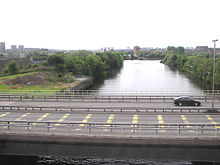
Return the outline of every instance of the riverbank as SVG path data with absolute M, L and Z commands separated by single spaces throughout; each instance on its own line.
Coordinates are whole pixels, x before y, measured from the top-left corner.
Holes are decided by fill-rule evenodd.
M 165 57 L 163 61 L 166 65 L 173 69 L 175 69 L 181 71 L 181 72 L 190 74 L 195 77 L 200 81 L 204 81 L 205 83 L 211 87 L 213 82 L 213 59 L 211 54 L 207 53 L 203 53 L 191 54 L 183 53 L 181 54 L 177 52 L 168 52 Z M 218 57 L 217 56 L 215 67 L 216 65 L 215 74 L 215 89 L 220 89 L 220 58 Z
M 93 82 L 92 78 L 84 76 L 75 76 L 68 74 L 64 75 L 63 77 L 59 77 L 59 76 L 52 72 L 32 72 L 28 73 L 20 74 L 10 76 L 0 77 L 0 90 L 51 90 L 67 90 L 72 89 L 77 90 L 81 90 L 89 88 L 93 83 Z

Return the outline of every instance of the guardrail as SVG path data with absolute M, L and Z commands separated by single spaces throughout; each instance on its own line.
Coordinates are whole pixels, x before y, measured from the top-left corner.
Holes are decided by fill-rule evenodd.
M 125 132 L 127 133 L 132 131 L 132 133 L 136 133 L 136 134 L 140 133 L 146 136 L 145 132 L 146 133 L 151 133 L 150 135 L 154 133 L 159 134 L 164 131 L 169 134 L 169 133 L 181 135 L 186 134 L 186 131 L 194 131 L 194 135 L 198 136 L 200 135 L 213 136 L 217 137 L 219 136 L 219 132 L 220 124 L 216 124 L 192 123 L 191 124 L 167 123 L 160 124 L 156 123 L 144 123 L 140 124 L 136 123 L 135 124 L 127 123 L 95 123 L 73 122 L 65 122 L 43 121 L 13 121 L 15 120 L 8 121 L 0 120 L 0 129 L 15 130 L 18 128 L 19 132 L 22 128 L 27 131 L 32 130 L 39 131 L 43 131 L 47 130 L 48 132 L 56 130 L 56 127 L 60 129 L 56 132 L 61 132 L 66 131 L 69 133 L 77 132 L 76 131 L 77 128 L 84 128 L 84 130 L 82 130 L 88 132 L 86 133 L 99 132 L 105 132 L 106 134 L 106 129 L 109 129 L 110 134 L 111 133 L 121 133 Z
M 143 102 L 161 101 L 165 102 L 168 101 L 174 101 L 172 100 L 176 97 L 180 97 L 178 95 L 172 96 L 143 96 L 128 96 L 110 95 L 112 96 L 104 95 L 100 96 L 78 95 L 10 95 L 0 94 L 0 101 L 58 101 L 83 101 L 81 102 L 88 101 L 95 101 L 93 102 L 102 101 L 109 102 L 114 101 L 118 101 L 122 102 L 131 101 L 138 102 L 145 101 Z M 206 102 L 212 100 L 212 96 L 199 96 L 195 95 L 190 97 L 201 100 Z M 215 96 L 215 102 L 216 100 L 220 102 L 220 96 Z
M 8 110 L 13 111 L 13 110 L 20 111 L 24 110 L 27 111 L 41 111 L 39 112 L 46 111 L 50 111 L 61 112 L 65 111 L 74 112 L 80 111 L 91 112 L 161 112 L 165 113 L 168 112 L 178 112 L 182 113 L 187 112 L 191 113 L 200 112 L 206 112 L 210 111 L 217 112 L 220 110 L 220 108 L 214 108 L 214 109 L 206 107 L 183 107 L 164 108 L 160 108 L 154 107 L 156 108 L 150 107 L 115 107 L 117 106 L 109 107 L 93 107 L 76 107 L 62 106 L 56 107 L 58 106 L 0 106 L 0 109 L 6 111 Z
M 204 95 L 208 96 L 212 95 L 212 90 L 202 90 L 197 92 L 185 91 L 112 91 L 92 90 L 18 90 L 2 89 L 1 91 L 0 89 L 0 94 L 8 94 L 13 95 L 11 94 L 23 95 L 86 95 L 93 96 L 98 95 L 96 96 L 107 95 L 115 95 L 124 96 L 128 95 L 133 96 L 153 96 L 157 95 L 166 96 L 180 96 L 185 95 L 190 96 L 197 95 L 204 96 Z M 220 90 L 215 90 L 214 93 L 216 95 L 220 95 Z

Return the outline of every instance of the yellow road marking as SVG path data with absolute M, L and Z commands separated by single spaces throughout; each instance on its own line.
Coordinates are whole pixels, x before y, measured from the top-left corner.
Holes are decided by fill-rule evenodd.
M 41 116 L 41 117 L 37 119 L 37 121 L 41 121 L 49 115 L 51 113 L 47 113 Z M 36 125 L 38 123 L 33 123 L 33 125 Z
M 133 115 L 133 118 L 132 123 L 135 124 L 138 122 L 138 115 Z M 132 125 L 132 127 L 137 127 L 137 125 Z
M 213 119 L 210 115 L 206 115 L 206 116 L 208 119 L 209 120 L 213 120 Z
M 61 122 L 65 120 L 70 114 L 66 114 L 59 120 L 57 121 L 60 122 Z M 61 124 L 57 123 L 56 122 L 55 126 L 59 126 Z
M 217 124 L 217 121 L 216 123 L 210 115 L 206 115 L 206 116 L 208 119 L 208 121 L 209 119 L 212 124 Z M 220 128 L 220 126 L 216 126 L 216 128 Z
M 114 118 L 115 115 L 111 114 L 108 118 L 107 123 L 111 123 Z M 108 132 L 110 130 L 108 129 L 104 129 L 104 132 Z M 110 127 L 112 125 L 105 125 L 106 127 Z
M 186 115 L 181 115 L 182 121 L 183 119 L 185 123 L 188 124 L 189 124 L 189 122 L 185 116 Z M 191 128 L 191 126 L 186 126 L 187 128 Z
M 163 124 L 164 123 L 162 115 L 158 115 L 158 122 L 159 124 Z M 164 125 L 159 126 L 162 127 L 164 127 Z
M 1 117 L 3 117 L 11 113 L 9 112 L 7 112 L 1 115 L 0 116 Z
M 115 116 L 116 115 L 112 114 L 108 117 L 107 123 L 111 123 Z M 110 127 L 110 125 L 105 125 L 106 127 Z
M 194 133 L 196 132 L 194 130 L 190 130 L 187 132 Z
M 164 123 L 162 115 L 157 115 L 158 119 L 158 123 L 161 124 L 163 124 Z M 165 126 L 164 125 L 160 125 L 160 128 L 164 128 Z M 160 130 L 160 132 L 167 132 L 164 130 Z
M 24 114 L 20 117 L 15 120 L 18 121 L 19 121 L 23 118 L 30 114 L 31 113 L 26 113 Z
M 82 121 L 83 123 L 87 123 L 90 118 L 91 118 L 92 114 L 88 114 Z M 84 126 L 86 124 L 80 124 L 80 126 Z

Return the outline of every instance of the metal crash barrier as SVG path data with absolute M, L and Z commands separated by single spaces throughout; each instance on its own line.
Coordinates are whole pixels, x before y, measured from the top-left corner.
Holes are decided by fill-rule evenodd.
M 120 107 L 112 106 L 114 107 L 108 106 L 110 107 L 105 106 L 101 107 L 102 106 L 94 107 L 96 106 L 88 107 L 79 106 L 81 107 L 62 106 L 0 106 L 0 110 L 7 111 L 29 111 L 46 112 L 44 111 L 64 112 L 68 111 L 69 112 L 83 112 L 81 111 L 90 112 L 160 112 L 158 113 L 164 112 L 162 113 L 171 112 L 171 113 L 178 112 L 183 113 L 185 112 L 190 113 L 201 112 L 214 111 L 216 112 L 220 110 L 220 108 L 216 108 L 212 109 L 213 108 L 199 107 L 177 107 L 165 108 L 141 107 Z
M 34 132 L 45 133 L 50 132 L 54 134 L 57 133 L 62 133 L 73 134 L 79 132 L 83 132 L 87 134 L 90 133 L 108 133 L 113 134 L 111 133 L 121 134 L 119 133 L 134 134 L 140 136 L 150 136 L 154 134 L 157 135 L 165 134 L 170 135 L 168 134 L 183 136 L 196 136 L 215 137 L 219 137 L 220 124 L 215 124 L 193 123 L 189 124 L 183 123 L 184 124 L 176 123 L 162 123 L 164 124 L 152 123 L 133 124 L 129 123 L 101 123 L 69 122 L 65 122 L 43 121 L 6 121 L 0 120 L 0 129 L 9 131 L 13 132 L 17 130 L 21 133 L 21 131 L 30 132 L 28 131 Z
M 133 96 L 135 95 L 15 95 L 17 94 L 12 95 L 4 94 L 0 94 L 0 101 L 40 101 L 51 102 L 49 101 L 57 102 L 62 101 L 71 102 L 69 101 L 75 102 L 73 101 L 82 102 L 90 101 L 95 102 L 172 102 L 175 97 L 179 97 L 181 95 L 166 96 L 154 95 L 156 96 L 139 95 Z M 192 95 L 191 97 L 205 102 L 209 102 L 212 100 L 212 96 L 206 96 Z M 216 101 L 220 102 L 220 96 L 215 96 L 215 101 Z

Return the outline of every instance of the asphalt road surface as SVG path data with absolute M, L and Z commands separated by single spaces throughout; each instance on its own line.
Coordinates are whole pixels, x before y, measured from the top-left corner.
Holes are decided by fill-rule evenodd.
M 5 111 L 6 112 L 0 112 L 0 121 L 20 121 L 43 122 L 58 122 L 58 123 L 50 124 L 49 128 L 47 125 L 40 123 L 32 123 L 30 127 L 28 128 L 27 127 L 11 122 L 12 126 L 11 125 L 9 129 L 6 125 L 0 125 L 0 131 L 5 132 L 12 131 L 16 133 L 26 132 L 28 129 L 28 133 L 37 131 L 37 132 L 53 134 L 59 133 L 64 134 L 89 135 L 105 135 L 128 136 L 181 136 L 216 136 L 216 132 L 212 130 L 197 133 L 194 126 L 188 126 L 179 134 L 178 130 L 170 130 L 165 128 L 167 127 L 162 124 L 168 123 L 183 123 L 188 124 L 193 123 L 220 124 L 220 114 L 191 114 L 193 115 L 187 114 L 175 114 L 171 115 L 157 114 L 154 115 L 150 114 L 124 114 L 102 113 L 97 113 L 93 114 L 87 113 L 43 113 L 29 112 L 25 113 Z M 146 124 L 148 123 L 161 124 L 159 131 L 141 128 L 134 124 Z M 88 127 L 87 123 L 107 123 L 101 127 L 96 126 L 92 127 Z M 109 124 L 120 124 L 132 124 L 125 127 L 120 126 L 112 129 Z M 78 123 L 81 122 L 86 124 L 78 124 L 70 126 L 66 124 L 58 124 L 61 122 L 74 122 Z M 220 126 L 216 126 L 216 129 L 220 129 Z M 218 131 L 217 136 L 219 136 L 220 131 Z
M 9 105 L 14 106 L 39 106 L 37 107 L 44 106 L 62 106 L 81 107 L 122 107 L 140 107 L 165 108 L 169 108 L 178 107 L 173 104 L 173 102 L 36 102 L 29 101 L 27 102 L 23 101 L 21 102 L 0 101 L 0 105 L 4 105 L 5 106 Z M 211 106 L 211 102 L 202 102 L 202 105 L 198 107 L 205 108 L 210 108 Z M 220 109 L 220 102 L 215 101 L 214 107 L 219 107 Z M 182 106 L 183 108 L 185 107 L 189 108 L 190 107 L 196 107 L 194 106 Z

